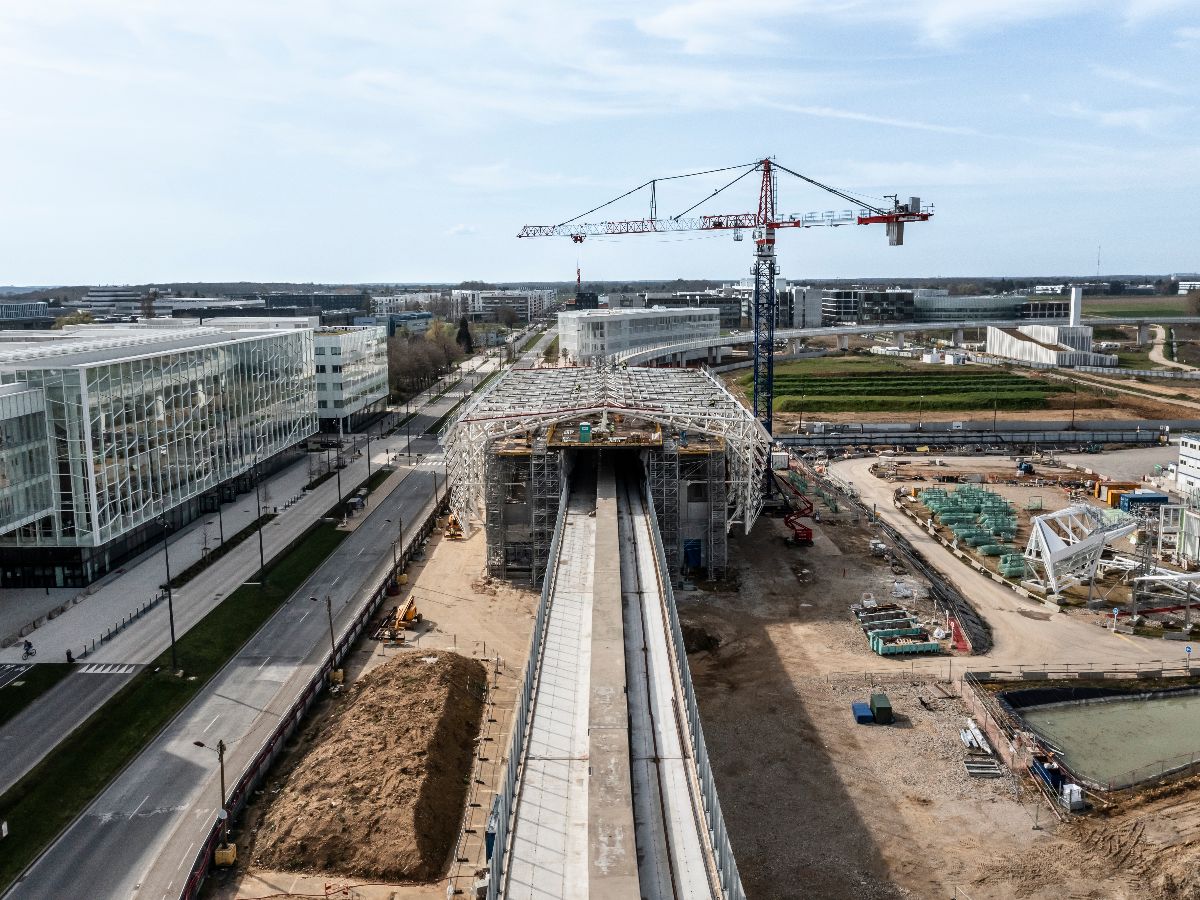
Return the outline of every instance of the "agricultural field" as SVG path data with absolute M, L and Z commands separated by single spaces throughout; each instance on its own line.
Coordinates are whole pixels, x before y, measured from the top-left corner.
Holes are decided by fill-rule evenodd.
M 1070 386 L 1012 373 L 999 368 L 934 366 L 905 359 L 874 356 L 847 356 L 800 360 L 778 366 L 775 371 L 775 409 L 779 412 L 821 413 L 856 412 L 1031 410 L 1045 408 L 1053 395 L 1072 392 Z M 745 391 L 751 388 L 751 375 L 738 380 Z
M 1161 316 L 1165 317 L 1191 315 L 1196 314 L 1197 300 L 1194 296 L 1150 296 L 1143 299 L 1130 297 L 1084 298 L 1083 309 L 1085 316 L 1146 317 Z

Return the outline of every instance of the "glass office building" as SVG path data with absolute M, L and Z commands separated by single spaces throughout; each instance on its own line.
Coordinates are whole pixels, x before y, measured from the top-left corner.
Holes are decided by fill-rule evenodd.
M 0 448 L 0 484 L 27 481 L 25 470 L 12 469 L 11 454 L 29 454 L 25 464 L 39 488 L 13 501 L 22 507 L 6 514 L 0 502 L 0 585 L 87 585 L 161 537 L 164 521 L 176 528 L 253 486 L 256 468 L 275 469 L 317 428 L 312 329 L 244 330 L 198 327 L 162 329 L 94 327 L 68 331 L 60 341 L 0 345 L 0 379 L 10 392 L 39 394 L 41 407 L 31 419 L 4 415 L 0 400 L 0 424 L 18 426 L 23 437 L 16 449 Z M 49 489 L 50 509 L 42 504 Z

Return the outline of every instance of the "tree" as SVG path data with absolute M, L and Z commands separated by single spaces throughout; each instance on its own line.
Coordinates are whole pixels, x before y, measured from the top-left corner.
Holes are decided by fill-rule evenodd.
M 159 297 L 159 291 L 156 289 L 151 289 L 144 294 L 141 300 L 141 314 L 143 318 L 153 318 L 155 315 L 155 303 Z
M 93 323 L 94 319 L 90 312 L 86 311 L 76 311 L 76 312 L 57 318 L 52 326 L 53 329 L 61 329 L 68 326 Z
M 501 306 L 497 311 L 497 321 L 510 328 L 518 321 L 519 317 L 515 310 L 508 306 Z
M 465 355 L 470 356 L 474 351 L 473 340 L 466 315 L 460 318 L 456 340 Z

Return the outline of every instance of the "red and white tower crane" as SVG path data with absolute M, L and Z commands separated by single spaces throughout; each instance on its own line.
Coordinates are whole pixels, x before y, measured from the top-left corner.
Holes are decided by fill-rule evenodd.
M 933 214 L 932 207 L 923 208 L 917 196 L 902 204 L 894 194 L 891 209 L 880 208 L 765 158 L 747 166 L 734 166 L 651 180 L 581 214 L 556 225 L 545 226 L 529 225 L 522 228 L 517 237 L 567 236 L 577 243 L 589 236 L 724 230 L 732 230 L 735 240 L 742 240 L 742 231 L 751 231 L 755 241 L 754 275 L 755 287 L 752 323 L 754 338 L 754 413 L 770 434 L 772 425 L 774 337 L 777 315 L 775 276 L 778 271 L 775 249 L 777 229 L 885 224 L 890 246 L 903 245 L 905 224 L 930 220 Z M 736 177 L 675 217 L 661 218 L 657 216 L 657 184 L 662 181 L 715 174 L 730 171 L 741 171 Z M 778 216 L 776 172 L 786 173 L 855 205 L 852 210 Z M 762 173 L 757 212 L 688 216 L 692 211 L 756 171 Z M 650 215 L 642 219 L 581 222 L 584 217 L 648 187 L 650 194 Z

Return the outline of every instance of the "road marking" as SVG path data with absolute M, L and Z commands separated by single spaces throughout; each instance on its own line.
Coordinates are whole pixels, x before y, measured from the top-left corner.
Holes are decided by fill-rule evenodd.
M 338 582 L 339 581 L 341 576 L 340 575 L 331 583 L 331 587 L 335 586 Z
M 266 665 L 270 658 L 270 655 L 263 660 L 263 661 L 258 668 L 258 670 L 260 670 Z
M 193 842 L 189 847 L 185 854 L 183 859 L 177 868 L 177 873 L 184 865 L 188 863 L 189 859 L 194 859 L 192 852 L 195 845 Z
M 219 714 L 215 716 L 209 724 L 203 731 L 205 733 L 214 725 L 219 718 Z
M 301 624 L 307 616 L 311 611 L 311 608 L 310 610 L 306 610 L 306 611 L 301 617 L 299 621 Z
M 135 817 L 142 807 L 149 800 L 149 795 L 146 795 L 130 815 L 130 819 L 131 818 Z
M 366 548 L 365 547 L 361 549 L 360 550 L 356 556 L 360 556 L 364 553 Z

